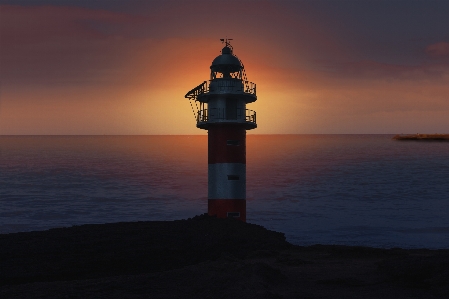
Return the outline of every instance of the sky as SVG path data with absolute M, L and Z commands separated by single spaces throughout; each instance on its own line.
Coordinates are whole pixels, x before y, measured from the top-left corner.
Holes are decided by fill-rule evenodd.
M 92 0 L 23 0 L 0 1 L 0 135 L 88 135 L 207 134 L 197 127 L 189 101 L 183 97 L 191 89 L 209 78 L 211 61 L 222 52 L 221 38 L 232 38 L 234 52 L 244 64 L 248 80 L 257 84 L 257 101 L 246 106 L 257 112 L 258 128 L 248 134 L 388 134 L 411 133 L 449 133 L 449 5 L 449 1 L 384 1 L 380 0 L 362 1 L 315 0 L 303 1 L 200 0 L 196 1 L 180 0 L 149 1 L 119 0 L 96 1 Z

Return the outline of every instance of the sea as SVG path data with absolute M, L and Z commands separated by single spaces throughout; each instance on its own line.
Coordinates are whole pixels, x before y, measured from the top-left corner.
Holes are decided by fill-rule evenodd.
M 295 245 L 332 244 L 386 248 L 416 248 L 449 249 L 449 142 L 398 141 L 392 139 L 393 135 L 247 135 L 247 221 L 285 234 L 287 241 Z M 189 218 L 207 212 L 207 135 L 181 136 L 0 136 L 0 234 L 32 231 L 86 224 L 137 221 L 166 221 Z

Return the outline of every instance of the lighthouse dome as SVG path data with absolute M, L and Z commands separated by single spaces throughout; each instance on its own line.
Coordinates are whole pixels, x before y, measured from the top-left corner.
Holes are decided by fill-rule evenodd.
M 213 72 L 228 73 L 232 73 L 240 71 L 242 68 L 241 64 L 238 58 L 232 54 L 232 50 L 227 46 L 222 49 L 222 54 L 216 57 L 213 61 L 211 67 L 210 67 Z

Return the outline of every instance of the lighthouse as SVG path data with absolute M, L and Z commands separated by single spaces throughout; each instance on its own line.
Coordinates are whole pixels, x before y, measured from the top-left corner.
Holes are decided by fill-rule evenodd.
M 185 96 L 189 100 L 196 119 L 196 128 L 208 130 L 208 214 L 223 218 L 232 217 L 246 222 L 246 130 L 256 129 L 256 112 L 246 108 L 247 104 L 257 101 L 255 84 L 247 80 L 243 63 L 233 52 L 233 48 L 230 43 L 231 39 L 221 39 L 225 46 L 221 49 L 221 54 L 214 59 L 210 67 L 210 80 L 205 81 L 188 92 Z

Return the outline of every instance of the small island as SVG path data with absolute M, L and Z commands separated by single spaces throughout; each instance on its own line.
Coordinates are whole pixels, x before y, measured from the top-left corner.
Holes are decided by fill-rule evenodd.
M 393 137 L 394 140 L 406 141 L 409 140 L 430 141 L 449 141 L 449 134 L 407 134 L 409 135 L 398 134 Z

